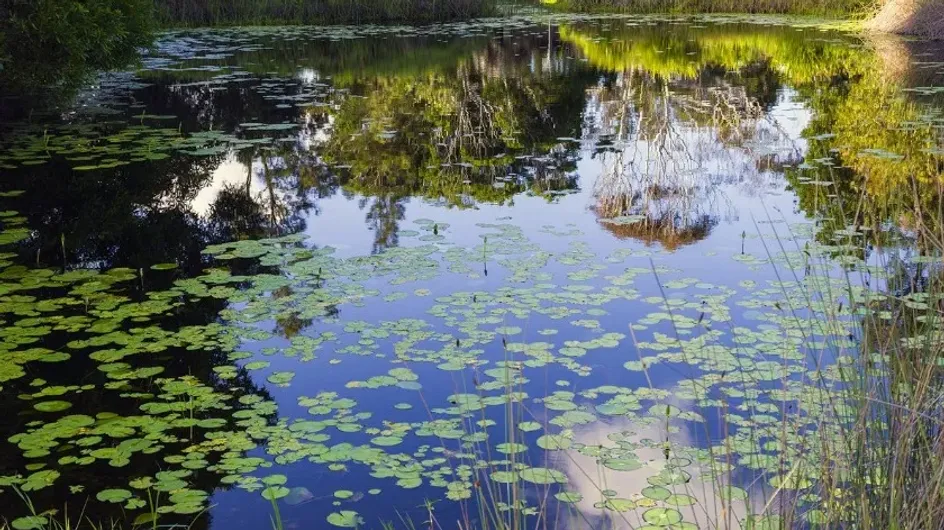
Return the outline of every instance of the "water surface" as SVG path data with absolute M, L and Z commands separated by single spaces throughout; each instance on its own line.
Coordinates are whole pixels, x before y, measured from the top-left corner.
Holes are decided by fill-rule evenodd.
M 232 528 L 347 526 L 482 520 L 477 498 L 554 526 L 708 528 L 719 524 L 714 506 L 728 503 L 725 517 L 771 523 L 780 511 L 762 500 L 786 482 L 803 521 L 819 518 L 818 437 L 829 438 L 849 411 L 829 393 L 841 386 L 840 366 L 864 350 L 854 324 L 856 307 L 868 291 L 906 285 L 934 260 L 913 236 L 927 206 L 938 202 L 941 52 L 929 43 L 866 39 L 802 21 L 769 18 L 514 17 L 428 28 L 282 28 L 182 31 L 165 34 L 137 69 L 104 75 L 66 110 L 4 123 L 0 159 L 4 251 L 0 279 L 3 433 L 0 515 L 12 520 L 30 513 L 12 486 L 28 494 L 38 510 L 85 507 L 89 517 L 166 524 Z

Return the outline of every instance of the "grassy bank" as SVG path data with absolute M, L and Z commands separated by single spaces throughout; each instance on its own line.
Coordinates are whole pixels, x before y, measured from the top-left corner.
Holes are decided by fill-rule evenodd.
M 349 24 L 372 23 L 425 23 L 465 19 L 492 14 L 495 8 L 496 0 L 251 0 L 164 0 L 155 2 L 155 10 L 158 23 L 164 26 L 204 26 L 227 25 L 290 24 Z
M 842 0 L 838 1 L 820 0 L 552 0 L 544 3 L 560 11 L 591 12 L 652 13 L 733 13 L 756 14 L 762 13 L 841 16 L 863 16 L 873 10 L 874 3 L 870 0 Z

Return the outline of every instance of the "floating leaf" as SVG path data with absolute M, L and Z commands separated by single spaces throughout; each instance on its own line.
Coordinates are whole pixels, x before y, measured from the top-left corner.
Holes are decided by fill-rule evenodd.
M 527 468 L 518 472 L 521 479 L 532 483 L 539 484 L 566 483 L 566 476 L 559 471 L 547 468 Z
M 59 412 L 71 408 L 71 403 L 64 401 L 46 401 L 44 402 L 36 403 L 34 406 L 35 409 L 42 412 Z
M 14 519 L 11 523 L 12 528 L 16 530 L 38 530 L 45 529 L 49 522 L 46 517 L 38 515 L 34 515 L 32 516 L 27 516 Z
M 287 497 L 291 493 L 289 489 L 283 486 L 270 486 L 263 489 L 261 493 L 262 497 L 266 499 L 271 501 L 276 500 Z
M 332 513 L 327 516 L 327 521 L 334 526 L 345 528 L 356 528 L 360 522 L 360 518 L 357 512 L 353 511 L 340 511 L 342 512 Z
M 107 489 L 99 492 L 96 497 L 99 501 L 113 503 L 123 503 L 132 497 L 132 493 L 130 491 L 123 489 Z
M 643 520 L 650 524 L 658 526 L 666 526 L 678 523 L 682 520 L 682 516 L 680 512 L 676 510 L 665 508 L 653 508 L 643 513 Z

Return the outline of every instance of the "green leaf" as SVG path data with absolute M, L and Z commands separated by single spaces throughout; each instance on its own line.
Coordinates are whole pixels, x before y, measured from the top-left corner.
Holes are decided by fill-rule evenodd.
M 96 497 L 99 501 L 113 503 L 122 503 L 131 498 L 133 494 L 129 491 L 124 489 L 107 489 L 99 492 Z
M 354 528 L 358 526 L 360 519 L 357 512 L 353 511 L 340 511 L 342 512 L 332 513 L 327 516 L 327 522 L 335 526 L 343 528 Z
M 264 499 L 272 501 L 280 499 L 288 496 L 291 492 L 289 489 L 283 486 L 271 486 L 262 490 L 261 494 Z
M 47 517 L 35 515 L 33 516 L 21 517 L 13 520 L 11 524 L 12 528 L 16 530 L 40 530 L 45 528 L 48 523 Z

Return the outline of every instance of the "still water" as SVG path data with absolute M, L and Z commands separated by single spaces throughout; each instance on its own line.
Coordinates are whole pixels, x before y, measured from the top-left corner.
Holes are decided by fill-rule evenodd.
M 681 528 L 779 524 L 779 518 L 817 522 L 822 447 L 851 413 L 839 396 L 842 363 L 862 351 L 852 308 L 872 289 L 894 289 L 931 262 L 912 231 L 939 193 L 932 183 L 941 162 L 939 86 L 944 54 L 932 44 L 842 33 L 807 21 L 739 18 L 569 17 L 508 17 L 436 27 L 279 28 L 184 31 L 164 34 L 135 70 L 103 75 L 66 108 L 3 123 L 0 151 L 1 242 L 0 329 L 0 515 L 22 530 L 68 515 L 162 527 L 269 528 L 490 526 L 502 518 L 546 527 Z M 767 501 L 779 488 L 794 510 Z

